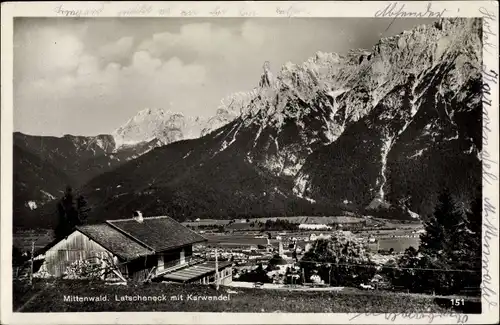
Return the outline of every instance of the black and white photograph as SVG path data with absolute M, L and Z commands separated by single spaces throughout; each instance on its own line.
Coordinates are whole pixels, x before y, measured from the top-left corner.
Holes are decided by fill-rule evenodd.
M 121 312 L 259 313 L 349 313 L 351 323 L 371 314 L 438 314 L 460 324 L 491 309 L 484 299 L 497 299 L 496 288 L 485 294 L 484 273 L 483 242 L 484 209 L 496 214 L 495 202 L 485 198 L 483 183 L 499 179 L 484 177 L 485 137 L 485 100 L 492 90 L 484 86 L 498 79 L 498 70 L 484 68 L 485 17 L 443 17 L 442 13 L 401 16 L 399 3 L 382 4 L 374 17 L 179 17 L 13 17 L 12 132 L 1 134 L 12 138 L 12 193 L 11 212 L 12 227 L 11 260 L 12 282 L 12 313 Z M 432 321 L 427 315 L 419 321 Z

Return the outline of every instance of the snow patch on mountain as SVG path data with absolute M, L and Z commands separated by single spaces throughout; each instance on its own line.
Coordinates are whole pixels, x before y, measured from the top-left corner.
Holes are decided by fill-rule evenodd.
M 294 185 L 293 192 L 297 197 L 301 198 L 305 198 L 307 197 L 305 194 L 306 190 L 308 187 L 309 179 L 309 175 L 303 173 L 299 175 L 299 176 L 296 180 Z
M 185 116 L 184 114 L 160 108 L 150 108 L 139 111 L 135 116 L 129 119 L 126 123 L 115 130 L 112 134 L 115 144 L 114 153 L 148 143 L 149 147 L 147 150 L 143 150 L 132 156 L 128 160 L 134 159 L 148 152 L 156 147 L 166 145 L 173 142 L 190 139 L 195 139 L 206 135 L 224 126 L 240 116 L 243 107 L 247 105 L 252 95 L 252 92 L 245 93 L 241 92 L 233 94 L 222 99 L 215 115 L 209 118 Z M 225 140 L 222 151 L 233 142 Z M 218 135 L 221 135 L 223 131 L 219 131 Z M 237 135 L 234 133 L 233 138 Z
M 34 201 L 30 201 L 26 202 L 26 204 L 30 210 L 36 210 L 38 207 L 36 202 Z
M 412 159 L 415 158 L 422 156 L 423 152 L 427 149 L 423 148 L 425 149 L 421 149 L 419 150 L 414 154 L 406 158 Z
M 302 65 L 285 64 L 280 75 L 276 77 L 277 82 L 293 88 L 293 93 L 299 93 L 301 99 L 309 103 L 308 107 L 325 107 L 332 115 L 324 114 L 327 140 L 332 144 L 343 133 L 346 127 L 366 116 L 374 109 L 383 105 L 384 109 L 376 115 L 374 124 L 392 124 L 390 133 L 382 132 L 382 144 L 380 148 L 380 175 L 377 180 L 376 198 L 383 201 L 387 158 L 392 146 L 412 123 L 419 110 L 427 108 L 422 103 L 429 98 L 429 88 L 439 80 L 438 92 L 433 94 L 436 103 L 444 99 L 461 101 L 466 99 L 467 93 L 459 90 L 481 70 L 481 41 L 477 32 L 478 22 L 472 19 L 444 19 L 433 24 L 420 26 L 397 35 L 382 39 L 369 51 L 363 49 L 351 51 L 346 55 L 318 53 Z M 296 176 L 294 190 L 298 196 L 311 192 L 312 183 L 307 181 L 307 172 L 300 170 Z M 431 123 L 425 127 L 419 137 L 427 134 L 432 137 L 428 141 L 438 141 L 442 126 Z M 444 113 L 450 123 L 456 125 L 454 111 L 448 111 L 444 105 Z M 317 101 L 320 93 L 325 93 L 331 102 Z M 458 134 L 444 136 L 445 141 L 455 140 L 459 138 Z M 309 113 L 307 109 L 300 112 L 303 116 Z M 399 94 L 394 91 L 401 89 Z M 407 91 L 404 87 L 410 87 Z
M 208 119 L 200 117 L 188 117 L 180 113 L 158 108 L 149 108 L 141 111 L 136 115 L 130 119 L 122 126 L 115 130 L 112 135 L 115 140 L 116 146 L 115 151 L 125 147 L 132 146 L 157 139 L 160 145 L 165 145 L 177 141 L 201 137 L 200 136 Z
M 40 190 L 40 192 L 50 200 L 52 200 L 56 198 L 51 194 L 43 190 Z
M 384 187 L 387 181 L 386 175 L 387 161 L 387 157 L 393 143 L 393 138 L 387 136 L 382 140 L 381 155 L 381 160 L 380 177 L 377 181 L 376 186 L 378 186 L 378 188 L 377 197 L 382 201 L 384 200 L 385 196 Z

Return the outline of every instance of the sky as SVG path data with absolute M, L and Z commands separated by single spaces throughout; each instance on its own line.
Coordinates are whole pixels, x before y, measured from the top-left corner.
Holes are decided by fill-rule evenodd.
M 398 34 L 417 25 L 432 22 L 425 19 L 403 19 L 345 18 L 90 18 L 16 18 L 14 24 L 14 130 L 28 134 L 60 136 L 65 134 L 82 135 L 110 134 L 139 111 L 148 108 L 162 108 L 192 116 L 214 116 L 222 98 L 232 93 L 250 90 L 257 86 L 264 62 L 268 60 L 274 74 L 288 61 L 298 64 L 313 56 L 318 51 L 344 53 L 353 48 L 370 49 L 380 38 Z

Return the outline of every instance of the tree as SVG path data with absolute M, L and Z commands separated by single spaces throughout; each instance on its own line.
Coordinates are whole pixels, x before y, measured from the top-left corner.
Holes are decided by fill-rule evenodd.
M 90 209 L 84 197 L 80 195 L 75 199 L 72 188 L 69 186 L 67 186 L 64 195 L 59 202 L 57 207 L 58 209 L 58 223 L 55 230 L 55 234 L 58 239 L 62 238 L 70 234 L 76 226 L 82 225 L 86 222 Z
M 445 249 L 449 249 L 453 243 L 450 243 L 451 238 L 456 231 L 458 226 L 463 219 L 461 213 L 456 208 L 452 198 L 447 189 L 446 189 L 438 196 L 438 202 L 435 208 L 434 214 L 426 221 L 424 225 L 425 233 L 420 236 L 421 243 L 420 248 L 420 252 L 430 255 L 440 255 Z
M 241 275 L 238 279 L 239 281 L 250 282 L 273 283 L 272 282 L 272 280 L 267 276 L 267 272 L 266 271 L 263 267 L 260 263 L 256 269 L 246 273 L 241 274 Z
M 405 289 L 411 292 L 425 292 L 425 288 L 432 287 L 427 281 L 434 279 L 431 275 L 430 277 L 418 270 L 420 268 L 427 262 L 422 259 L 421 255 L 414 247 L 410 247 L 405 250 L 404 254 L 395 261 L 391 260 L 383 266 L 381 273 L 386 276 L 390 280 L 392 285 L 396 290 Z
M 468 269 L 476 272 L 460 272 L 456 274 L 454 283 L 456 291 L 467 290 L 478 291 L 481 283 L 481 270 L 482 264 L 481 260 L 482 254 L 482 199 L 479 197 L 472 201 L 469 209 L 465 212 L 463 222 L 457 228 L 455 236 L 456 242 L 461 243 L 449 252 L 449 257 L 453 264 L 455 269 Z
M 386 271 L 394 286 L 401 286 L 412 292 L 422 292 L 442 294 L 452 294 L 463 293 L 463 289 L 479 292 L 481 280 L 481 198 L 474 200 L 467 211 L 458 210 L 447 189 L 440 195 L 433 214 L 425 223 L 425 233 L 421 235 L 421 242 L 418 253 L 415 249 L 407 249 L 404 255 L 397 260 L 397 268 L 393 271 Z
M 84 224 L 87 222 L 88 214 L 90 210 L 90 209 L 86 200 L 82 195 L 79 195 L 77 199 L 76 205 L 78 217 L 78 220 L 79 224 Z
M 338 231 L 333 233 L 331 237 L 326 239 L 319 239 L 315 241 L 311 249 L 305 254 L 300 263 L 305 272 L 308 279 L 315 270 L 325 282 L 334 285 L 357 286 L 362 283 L 365 283 L 371 280 L 375 274 L 375 264 L 370 260 L 362 242 L 349 232 Z

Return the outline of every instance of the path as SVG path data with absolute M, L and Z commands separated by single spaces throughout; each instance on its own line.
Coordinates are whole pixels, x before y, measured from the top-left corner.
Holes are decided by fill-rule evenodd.
M 281 284 L 275 284 L 265 283 L 257 289 L 279 290 L 302 291 L 322 291 L 341 292 L 347 294 L 362 294 L 385 295 L 389 294 L 425 298 L 434 299 L 438 298 L 443 299 L 462 299 L 473 302 L 480 302 L 481 298 L 477 296 L 465 296 L 453 295 L 447 296 L 418 293 L 395 292 L 379 290 L 361 290 L 356 288 L 346 287 L 307 287 L 303 286 L 291 287 Z M 255 283 L 251 282 L 234 281 L 224 286 L 235 288 L 255 288 Z

